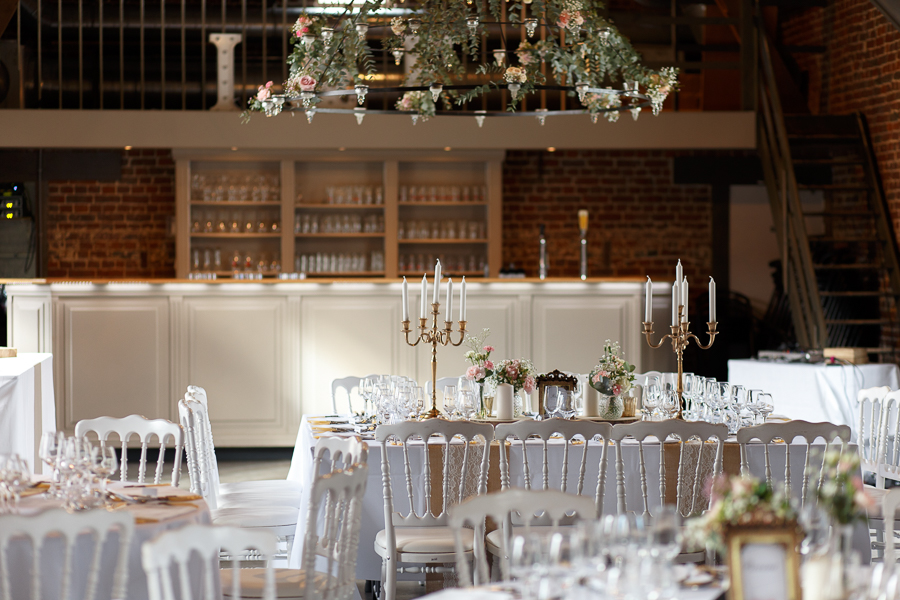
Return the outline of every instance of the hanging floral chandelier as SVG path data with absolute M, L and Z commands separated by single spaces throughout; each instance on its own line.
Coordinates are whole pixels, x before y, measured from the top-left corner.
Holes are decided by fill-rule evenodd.
M 608 19 L 601 16 L 602 4 L 596 0 L 413 0 L 398 4 L 383 0 L 369 0 L 360 5 L 346 4 L 331 15 L 328 9 L 304 8 L 292 29 L 293 49 L 287 60 L 291 73 L 280 94 L 274 93 L 272 81 L 262 85 L 242 116 L 248 120 L 253 111 L 275 116 L 284 109 L 304 111 L 310 123 L 317 112 L 354 114 L 359 124 L 367 113 L 409 114 L 413 123 L 439 115 L 474 116 L 480 127 L 488 116 L 532 116 L 543 125 L 547 117 L 560 114 L 588 114 L 594 123 L 601 116 L 614 123 L 622 111 L 629 111 L 635 120 L 647 106 L 657 116 L 669 92 L 677 88 L 677 69 L 652 70 L 642 65 L 639 55 Z M 386 64 L 389 55 L 396 66 L 406 66 L 399 87 L 374 86 L 389 77 L 377 70 L 378 63 Z M 391 94 L 397 98 L 392 106 L 377 110 L 366 107 L 366 99 L 376 94 Z M 325 99 L 335 96 L 355 96 L 357 106 L 346 108 L 319 106 Z M 546 93 L 563 92 L 575 108 L 566 110 L 566 100 L 561 100 L 559 111 L 546 108 Z M 505 110 L 487 110 L 487 95 L 499 90 Z M 379 31 L 381 48 L 376 47 Z

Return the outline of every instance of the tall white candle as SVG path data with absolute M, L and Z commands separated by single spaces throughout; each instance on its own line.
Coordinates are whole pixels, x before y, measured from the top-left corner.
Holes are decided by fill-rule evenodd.
M 680 259 L 679 259 L 676 266 L 675 284 L 678 289 L 678 296 L 679 302 L 681 298 L 681 293 L 680 289 L 681 283 L 683 279 L 683 268 Z
M 682 317 L 682 321 L 685 322 L 689 321 L 688 315 L 688 311 L 689 287 L 688 281 L 685 277 L 682 282 L 681 290 L 682 298 L 682 303 L 684 307 Z
M 446 295 L 446 308 L 445 321 L 452 321 L 453 294 L 453 284 L 452 279 L 448 279 L 448 283 Z
M 420 303 L 420 318 L 425 319 L 427 314 L 426 300 L 427 290 L 427 278 L 424 274 L 421 284 Z
M 649 323 L 652 319 L 652 281 L 648 275 L 647 280 L 645 287 L 645 308 L 644 321 Z
M 716 322 L 716 285 L 714 279 L 710 276 L 709 287 L 709 322 Z
M 439 260 L 436 262 L 434 274 L 433 297 L 432 303 L 435 304 L 439 303 L 439 299 L 441 278 L 441 265 Z
M 408 289 L 408 284 L 405 276 L 402 283 L 402 306 L 403 304 L 402 313 L 402 321 L 409 321 L 409 312 Z
M 677 282 L 672 284 L 672 306 L 671 321 L 671 325 L 674 326 L 678 325 L 678 309 L 679 297 L 678 292 L 679 288 Z
M 463 276 L 460 293 L 460 312 L 459 321 L 466 321 L 466 283 L 465 276 Z

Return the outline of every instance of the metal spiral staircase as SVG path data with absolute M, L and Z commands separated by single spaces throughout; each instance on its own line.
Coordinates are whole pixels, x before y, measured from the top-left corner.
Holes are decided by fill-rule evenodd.
M 782 275 L 797 342 L 804 348 L 844 347 L 865 348 L 871 361 L 897 362 L 900 339 L 897 302 L 900 292 L 900 265 L 894 228 L 886 203 L 865 118 L 860 114 L 845 116 L 784 116 L 772 66 L 769 41 L 763 35 L 760 40 L 760 100 L 758 124 L 758 146 L 782 257 Z

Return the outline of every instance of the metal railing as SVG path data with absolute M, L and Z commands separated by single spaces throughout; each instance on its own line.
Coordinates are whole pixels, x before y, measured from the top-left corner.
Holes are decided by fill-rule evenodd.
M 762 34 L 759 41 L 760 80 L 759 87 L 758 149 L 762 164 L 782 260 L 783 286 L 789 300 L 797 341 L 803 348 L 821 348 L 827 338 L 827 331 L 807 235 L 785 122 L 771 59 L 769 40 Z

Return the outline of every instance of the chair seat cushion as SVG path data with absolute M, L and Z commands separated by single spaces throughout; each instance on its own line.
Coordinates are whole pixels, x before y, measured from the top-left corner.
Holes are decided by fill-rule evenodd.
M 253 528 L 258 527 L 274 527 L 295 526 L 298 520 L 299 512 L 298 508 L 267 506 L 263 505 L 255 508 L 222 508 L 211 511 L 213 524 L 221 526 L 232 526 Z
M 455 552 L 455 541 L 453 529 L 449 527 L 395 527 L 396 548 L 398 553 L 451 554 Z M 382 557 L 387 554 L 386 543 L 386 530 L 381 530 L 375 537 L 375 551 Z M 462 529 L 462 537 L 464 551 L 472 551 L 474 544 L 474 532 L 470 529 Z
M 224 495 L 232 493 L 253 492 L 272 492 L 294 494 L 299 496 L 302 490 L 302 486 L 299 482 L 291 480 L 261 480 L 257 481 L 247 481 L 227 483 L 220 483 L 219 488 L 220 495 Z
M 224 495 L 220 494 L 217 500 L 218 507 L 223 508 L 236 507 L 234 508 L 248 507 L 269 506 L 290 507 L 298 509 L 301 507 L 302 501 L 301 495 L 287 492 L 282 492 L 274 491 L 270 492 L 252 491 L 244 492 L 232 492 Z
M 299 569 L 274 569 L 276 597 L 280 599 L 300 598 L 304 596 L 306 581 L 306 571 Z M 240 597 L 245 598 L 262 598 L 265 580 L 265 569 L 259 568 L 252 569 L 238 569 L 240 580 Z M 223 596 L 232 598 L 232 590 L 234 570 L 229 568 L 220 570 L 220 576 Z M 314 573 L 314 584 L 317 589 L 323 589 L 328 585 L 334 585 L 334 579 L 323 573 Z

